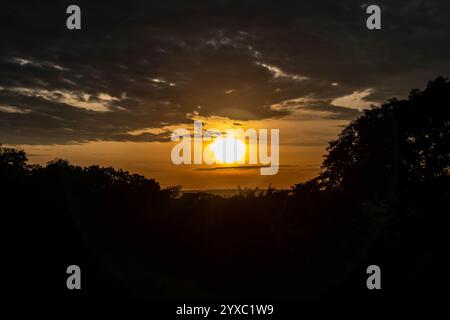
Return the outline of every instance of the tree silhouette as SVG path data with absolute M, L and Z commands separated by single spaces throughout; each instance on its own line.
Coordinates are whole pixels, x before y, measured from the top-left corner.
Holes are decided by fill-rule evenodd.
M 5 148 L 0 145 L 0 171 L 2 175 L 9 173 L 16 172 L 16 173 L 25 171 L 27 167 L 27 162 L 28 160 L 26 154 L 23 150 L 18 150 L 11 148 Z
M 401 100 L 393 99 L 382 105 L 365 111 L 363 115 L 348 125 L 339 135 L 337 140 L 330 142 L 327 155 L 322 166 L 322 173 L 313 181 L 321 188 L 329 190 L 345 190 L 355 192 L 359 194 L 380 194 L 402 190 L 402 192 L 415 188 L 419 184 L 431 184 L 448 181 L 450 158 L 449 122 L 450 118 L 450 84 L 446 78 L 440 77 L 433 81 L 429 82 L 425 90 L 412 90 L 407 100 Z

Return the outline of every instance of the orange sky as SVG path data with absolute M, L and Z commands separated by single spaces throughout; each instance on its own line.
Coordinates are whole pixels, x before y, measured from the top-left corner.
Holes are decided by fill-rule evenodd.
M 262 176 L 259 169 L 198 170 L 201 168 L 214 168 L 218 165 L 174 165 L 170 159 L 171 149 L 177 142 L 92 142 L 81 144 L 51 145 L 17 145 L 14 147 L 24 149 L 28 154 L 31 163 L 44 164 L 52 159 L 59 158 L 67 159 L 74 164 L 85 166 L 96 164 L 103 166 L 111 166 L 138 173 L 157 180 L 164 187 L 176 185 L 181 185 L 184 190 L 197 189 L 227 189 L 240 187 L 256 187 L 265 188 L 270 184 L 277 188 L 288 188 L 294 184 L 308 179 L 317 175 L 328 142 L 336 137 L 348 120 L 326 120 L 319 117 L 313 117 L 307 120 L 299 120 L 294 115 L 286 118 L 271 120 L 241 122 L 241 126 L 235 126 L 232 121 L 226 118 L 216 117 L 204 118 L 197 116 L 196 118 L 205 122 L 204 130 L 213 128 L 221 130 L 228 128 L 256 128 L 280 129 L 280 169 L 276 175 L 268 176 Z M 193 127 L 184 126 L 192 131 Z

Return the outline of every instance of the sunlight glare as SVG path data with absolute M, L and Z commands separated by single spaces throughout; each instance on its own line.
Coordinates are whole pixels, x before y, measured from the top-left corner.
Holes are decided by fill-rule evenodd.
M 235 163 L 243 159 L 245 155 L 245 144 L 241 140 L 230 137 L 225 138 L 217 138 L 210 146 L 215 159 L 221 162 L 230 164 L 231 163 Z

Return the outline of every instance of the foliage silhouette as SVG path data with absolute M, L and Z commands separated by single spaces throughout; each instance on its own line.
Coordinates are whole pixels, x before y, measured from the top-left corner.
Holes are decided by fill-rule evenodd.
M 428 183 L 435 183 L 442 179 L 448 178 L 450 146 L 449 127 L 450 109 L 448 104 L 450 100 L 450 83 L 445 79 L 441 77 L 429 83 L 424 91 L 414 90 L 409 94 L 409 99 L 400 101 L 393 99 L 382 105 L 366 111 L 363 116 L 354 121 L 342 131 L 338 140 L 331 142 L 328 149 L 329 153 L 322 164 L 323 171 L 319 178 L 323 187 L 327 189 L 347 189 L 364 193 L 385 192 L 386 181 L 396 185 L 390 187 L 405 191 L 419 184 Z

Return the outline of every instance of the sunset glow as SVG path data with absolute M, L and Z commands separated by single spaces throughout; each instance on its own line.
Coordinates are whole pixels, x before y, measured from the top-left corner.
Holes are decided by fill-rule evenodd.
M 214 141 L 210 146 L 211 150 L 216 161 L 229 164 L 236 163 L 243 160 L 245 156 L 245 144 L 240 140 L 235 138 L 229 137 L 224 138 L 219 138 Z

